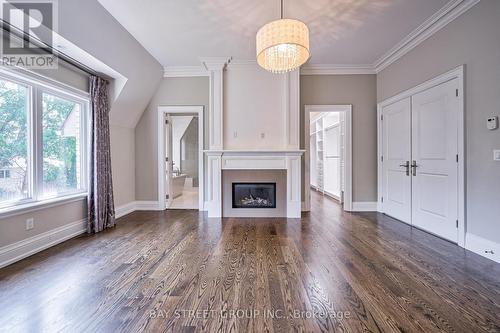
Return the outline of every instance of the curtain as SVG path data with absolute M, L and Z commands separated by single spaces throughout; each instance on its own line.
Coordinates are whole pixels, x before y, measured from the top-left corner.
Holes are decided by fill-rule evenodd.
M 90 118 L 90 152 L 89 175 L 88 214 L 88 233 L 97 233 L 115 226 L 115 216 L 112 179 L 110 147 L 109 112 L 108 89 L 108 81 L 93 75 L 90 79 L 90 95 L 91 99 Z

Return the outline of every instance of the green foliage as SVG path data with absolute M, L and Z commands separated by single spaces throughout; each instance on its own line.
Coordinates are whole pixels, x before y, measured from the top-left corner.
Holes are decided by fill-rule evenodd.
M 57 98 L 53 96 L 44 94 L 43 97 L 43 115 L 42 119 L 43 129 L 43 135 L 44 183 L 54 183 L 58 187 L 69 187 L 76 185 L 76 142 L 75 138 L 65 137 L 62 134 L 65 121 L 72 111 L 75 105 L 74 103 Z
M 75 107 L 74 103 L 43 93 L 42 135 L 43 149 L 43 179 L 45 184 L 59 188 L 75 187 L 77 183 L 76 167 L 77 155 L 77 141 L 75 137 L 63 137 L 64 123 Z M 27 175 L 26 164 L 26 159 L 28 155 L 28 114 L 27 110 L 28 94 L 27 88 L 0 79 L 0 168 L 11 167 L 21 167 L 25 174 L 24 179 Z M 25 180 L 22 187 L 25 187 Z
M 17 158 L 25 159 L 27 154 L 27 114 L 26 110 L 27 96 L 26 98 L 27 89 L 23 87 L 9 83 L 0 80 L 0 168 L 12 165 Z

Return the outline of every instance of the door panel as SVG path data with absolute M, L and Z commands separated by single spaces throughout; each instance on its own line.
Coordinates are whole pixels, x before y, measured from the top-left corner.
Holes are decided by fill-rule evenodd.
M 411 157 L 411 120 L 410 99 L 408 98 L 385 107 L 382 111 L 383 119 L 383 160 L 384 198 L 384 210 L 386 214 L 407 223 L 411 223 L 411 178 L 407 172 L 406 163 L 410 161 Z
M 458 147 L 458 99 L 456 92 L 459 80 L 455 79 L 415 95 L 412 98 L 412 161 L 416 161 L 416 167 L 413 168 L 412 193 L 413 200 L 412 209 L 412 224 L 454 242 L 458 241 L 458 231 L 456 224 L 458 213 L 458 164 L 456 158 Z

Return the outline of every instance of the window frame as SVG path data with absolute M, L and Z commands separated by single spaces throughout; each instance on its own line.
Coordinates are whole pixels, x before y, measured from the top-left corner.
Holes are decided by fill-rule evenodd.
M 89 139 L 90 121 L 89 117 L 90 103 L 90 97 L 89 93 L 32 72 L 0 69 L 0 80 L 8 81 L 27 87 L 27 125 L 28 131 L 27 136 L 28 144 L 27 160 L 28 180 L 28 190 L 27 197 L 16 200 L 11 200 L 0 203 L 0 218 L 5 214 L 37 207 L 87 196 L 89 179 L 88 175 L 90 143 Z M 43 108 L 43 97 L 44 93 L 79 104 L 81 109 L 80 120 L 80 188 L 74 191 L 67 191 L 48 197 L 43 195 L 43 126 L 42 122 Z

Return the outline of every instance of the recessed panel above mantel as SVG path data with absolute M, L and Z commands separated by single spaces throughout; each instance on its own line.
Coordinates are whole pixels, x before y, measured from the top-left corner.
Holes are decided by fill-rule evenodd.
M 278 75 L 269 73 L 262 69 L 254 62 L 240 65 L 229 65 L 224 75 L 224 149 L 282 149 L 286 147 L 286 140 L 285 125 L 286 121 L 285 98 L 285 85 L 286 75 Z

